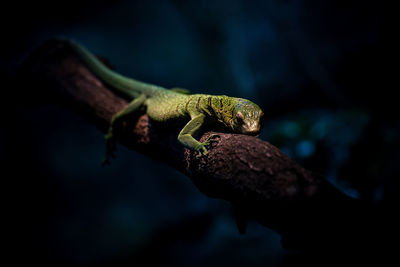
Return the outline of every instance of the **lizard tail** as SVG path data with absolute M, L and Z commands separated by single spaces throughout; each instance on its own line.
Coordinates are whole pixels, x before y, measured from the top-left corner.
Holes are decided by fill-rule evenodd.
M 66 40 L 66 44 L 75 52 L 84 63 L 88 66 L 89 70 L 103 81 L 117 90 L 118 92 L 128 96 L 128 97 L 135 98 L 139 96 L 144 93 L 150 93 L 151 88 L 155 86 L 145 83 L 126 77 L 115 72 L 110 69 L 106 66 L 95 56 L 85 48 L 76 42 L 71 40 Z

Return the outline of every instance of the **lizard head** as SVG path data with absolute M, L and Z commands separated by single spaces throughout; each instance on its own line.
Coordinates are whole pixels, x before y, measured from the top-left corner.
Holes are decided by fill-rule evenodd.
M 240 133 L 250 135 L 257 135 L 260 133 L 262 126 L 262 119 L 264 114 L 260 107 L 254 103 L 248 100 L 239 98 L 234 106 L 233 112 L 232 125 L 233 130 Z

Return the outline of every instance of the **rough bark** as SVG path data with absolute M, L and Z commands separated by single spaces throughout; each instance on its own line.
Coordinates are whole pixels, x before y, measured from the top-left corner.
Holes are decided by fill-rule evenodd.
M 314 246 L 324 239 L 333 240 L 332 231 L 325 231 L 331 227 L 343 228 L 337 224 L 344 226 L 339 218 L 346 217 L 342 208 L 352 206 L 354 201 L 348 198 L 320 176 L 296 164 L 281 151 L 269 143 L 256 137 L 236 134 L 219 132 L 220 138 L 207 155 L 198 160 L 192 151 L 185 148 L 177 142 L 177 135 L 182 126 L 181 124 L 165 124 L 152 121 L 145 114 L 137 118 L 132 118 L 128 121 L 123 122 L 118 131 L 120 143 L 151 157 L 166 162 L 188 176 L 201 192 L 211 197 L 224 199 L 231 202 L 242 218 L 258 220 L 262 224 L 281 233 L 288 246 Z M 52 40 L 37 49 L 24 63 L 19 76 L 20 80 L 29 81 L 31 89 L 33 83 L 36 88 L 41 88 L 41 94 L 30 95 L 40 101 L 57 102 L 67 106 L 86 118 L 103 132 L 107 131 L 111 117 L 129 102 L 115 93 L 90 72 L 70 50 L 60 40 Z M 206 130 L 199 139 L 203 140 L 214 132 Z

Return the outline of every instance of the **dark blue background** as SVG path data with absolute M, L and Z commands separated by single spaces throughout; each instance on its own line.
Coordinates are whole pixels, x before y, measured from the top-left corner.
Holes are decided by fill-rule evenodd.
M 208 1 L 93 1 L 61 0 L 50 3 L 14 1 L 6 4 L 1 22 L 3 35 L 0 68 L 4 84 L 2 102 L 3 123 L 0 129 L 0 160 L 11 173 L 4 175 L 12 184 L 5 186 L 12 225 L 10 247 L 17 251 L 15 258 L 62 264 L 108 264 L 119 265 L 136 264 L 139 260 L 160 265 L 187 265 L 282 266 L 312 261 L 303 254 L 282 249 L 279 234 L 252 222 L 244 236 L 238 234 L 229 203 L 205 197 L 192 184 L 188 178 L 166 165 L 119 146 L 117 156 L 110 167 L 100 168 L 104 150 L 103 134 L 77 115 L 56 105 L 37 105 L 28 101 L 13 85 L 12 78 L 19 62 L 44 41 L 55 36 L 74 38 L 93 52 L 110 60 L 118 72 L 137 79 L 166 87 L 184 87 L 195 93 L 223 94 L 247 98 L 259 104 L 267 114 L 262 138 L 274 144 L 303 166 L 320 173 L 346 193 L 380 209 L 384 215 L 398 197 L 399 152 L 398 119 L 395 111 L 397 102 L 390 80 L 389 64 L 391 56 L 384 35 L 388 8 L 376 1 L 246 1 L 240 0 Z M 25 90 L 42 90 L 34 87 Z

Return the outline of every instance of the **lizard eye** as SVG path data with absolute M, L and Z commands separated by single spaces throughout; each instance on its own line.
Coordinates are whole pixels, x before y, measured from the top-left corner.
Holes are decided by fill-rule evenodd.
M 240 111 L 236 113 L 236 118 L 239 120 L 243 121 L 244 120 L 244 116 Z

